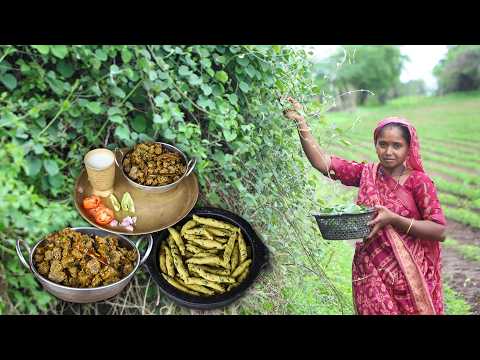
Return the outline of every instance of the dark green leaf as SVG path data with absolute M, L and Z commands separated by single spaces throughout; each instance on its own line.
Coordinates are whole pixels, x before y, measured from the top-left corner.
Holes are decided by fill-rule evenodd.
M 102 111 L 103 110 L 101 104 L 97 102 L 88 102 L 86 106 L 92 113 L 96 114 L 100 114 Z
M 26 172 L 28 176 L 32 177 L 36 176 L 39 172 L 41 168 L 42 164 L 42 162 L 39 158 L 35 157 L 34 158 L 30 157 L 31 158 L 27 158 L 26 163 L 27 163 L 26 168 Z
M 121 124 L 123 123 L 123 118 L 121 114 L 116 114 L 109 116 L 109 120 L 114 123 Z
M 201 84 L 202 83 L 202 79 L 195 74 L 191 74 L 189 77 L 189 84 L 193 86 L 197 86 Z
M 169 128 L 167 128 L 163 134 L 163 135 L 166 139 L 171 140 L 175 139 L 176 136 L 174 132 Z
M 246 93 L 250 90 L 250 86 L 246 83 L 242 81 L 241 81 L 239 85 L 240 89 L 244 92 Z
M 114 107 L 110 107 L 108 111 L 108 115 L 110 116 L 116 114 L 122 114 L 121 109 L 117 107 L 113 106 Z
M 228 142 L 233 141 L 237 136 L 238 135 L 234 132 L 225 129 L 224 131 L 223 129 L 223 133 L 225 137 L 225 138 Z
M 111 91 L 114 96 L 124 99 L 126 95 L 124 91 L 120 88 L 116 86 L 114 87 L 113 87 Z
M 50 49 L 55 56 L 61 59 L 65 58 L 68 53 L 68 48 L 64 45 L 54 45 L 50 47 Z
M 37 154 L 42 154 L 44 151 L 44 147 L 40 144 L 35 144 L 33 147 L 33 149 L 36 155 Z
M 74 72 L 74 67 L 69 63 L 65 61 L 59 61 L 57 64 L 57 70 L 64 78 L 68 78 L 72 76 Z
M 141 133 L 146 129 L 146 125 L 147 123 L 145 117 L 141 116 L 143 115 L 138 115 L 136 116 L 135 116 L 132 122 L 132 126 L 134 130 L 140 133 Z
M 228 97 L 229 100 L 232 105 L 237 105 L 238 103 L 238 99 L 237 95 L 233 94 L 229 94 Z
M 124 141 L 128 141 L 130 138 L 130 131 L 127 127 L 123 126 L 118 126 L 115 131 L 115 135 L 121 140 Z
M 154 114 L 153 118 L 153 122 L 156 124 L 163 124 L 168 122 L 169 121 L 165 118 L 160 116 L 161 115 L 155 114 Z
M 45 169 L 49 175 L 53 176 L 58 174 L 59 172 L 59 168 L 56 161 L 52 160 L 44 160 L 43 163 Z
M 120 71 L 119 67 L 116 65 L 114 64 L 110 66 L 110 72 L 112 75 L 116 75 L 121 72 Z
M 249 77 L 254 78 L 256 74 L 256 72 L 254 68 L 252 67 L 254 66 L 248 65 L 245 69 L 245 71 Z
M 95 54 L 98 60 L 102 61 L 106 61 L 108 57 L 106 53 L 101 49 L 97 49 L 95 52 Z
M 132 54 L 127 48 L 123 48 L 121 53 L 122 61 L 125 63 L 129 63 L 132 58 Z
M 238 56 L 236 62 L 237 60 L 237 63 L 243 66 L 247 66 L 249 64 L 249 60 L 245 57 Z
M 203 90 L 204 95 L 208 96 L 209 95 L 212 93 L 212 89 L 209 85 L 205 84 L 202 84 L 201 86 L 202 92 Z
M 184 76 L 186 76 L 190 74 L 191 72 L 188 68 L 187 66 L 183 65 L 181 65 L 178 70 L 179 75 Z
M 7 89 L 12 90 L 16 88 L 17 86 L 17 81 L 15 77 L 12 74 L 6 73 L 1 76 L 0 80 L 4 85 Z
M 32 49 L 33 48 L 40 52 L 41 54 L 46 55 L 49 53 L 50 47 L 51 46 L 45 45 L 32 45 Z
M 64 176 L 60 175 L 56 175 L 56 176 L 49 175 L 48 177 L 48 181 L 49 183 L 52 187 L 57 189 L 62 187 L 64 184 Z

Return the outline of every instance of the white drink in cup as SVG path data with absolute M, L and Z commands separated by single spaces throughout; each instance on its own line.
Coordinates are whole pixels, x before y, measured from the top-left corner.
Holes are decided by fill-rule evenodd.
M 93 194 L 105 197 L 113 193 L 113 189 L 115 177 L 115 156 L 113 152 L 107 149 L 99 148 L 89 151 L 84 158 L 84 163 L 87 171 L 88 177 L 93 189 Z

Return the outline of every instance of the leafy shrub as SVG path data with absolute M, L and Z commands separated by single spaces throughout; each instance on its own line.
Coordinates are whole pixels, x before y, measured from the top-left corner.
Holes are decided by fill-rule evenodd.
M 304 176 L 306 164 L 300 155 L 298 139 L 290 124 L 282 117 L 279 95 L 288 94 L 303 100 L 319 91 L 312 86 L 306 52 L 279 46 L 88 46 L 38 45 L 34 46 L 4 46 L 0 48 L 0 129 L 1 143 L 0 201 L 1 227 L 0 273 L 6 287 L 0 288 L 4 312 L 45 312 L 51 304 L 50 298 L 21 267 L 14 252 L 14 240 L 22 237 L 31 245 L 46 233 L 60 228 L 84 223 L 73 208 L 71 197 L 75 179 L 81 171 L 83 155 L 92 148 L 103 146 L 111 149 L 151 140 L 173 143 L 199 160 L 196 169 L 202 191 L 199 205 L 207 204 L 227 208 L 244 216 L 256 226 L 273 252 L 275 265 L 287 261 L 280 254 L 287 250 L 294 259 L 303 259 L 305 251 L 299 244 L 307 235 L 313 243 L 318 235 L 308 213 L 314 184 Z M 322 255 L 317 243 L 315 253 Z M 273 270 L 285 275 L 278 266 Z

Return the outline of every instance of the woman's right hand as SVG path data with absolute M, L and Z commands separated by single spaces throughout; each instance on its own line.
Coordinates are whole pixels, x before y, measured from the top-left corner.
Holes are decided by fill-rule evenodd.
M 303 117 L 298 111 L 302 110 L 302 105 L 297 101 L 291 97 L 287 97 L 287 100 L 293 105 L 293 109 L 287 109 L 283 111 L 284 116 L 289 119 L 297 122 L 305 119 Z

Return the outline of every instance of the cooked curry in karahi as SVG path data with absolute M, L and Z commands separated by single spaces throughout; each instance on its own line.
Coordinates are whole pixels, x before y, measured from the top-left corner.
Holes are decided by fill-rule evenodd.
M 92 288 L 106 285 L 116 282 L 125 277 L 133 271 L 137 260 L 137 253 L 134 249 L 130 250 L 119 245 L 118 239 L 113 236 L 100 237 L 81 233 L 68 228 L 49 235 L 36 249 L 33 257 L 35 266 L 41 275 L 54 282 L 65 286 L 81 288 Z
M 126 155 L 123 164 L 124 171 L 131 180 L 142 185 L 155 186 L 167 185 L 176 181 L 186 172 L 186 166 L 180 154 L 169 151 L 159 143 L 144 143 L 135 145 L 134 149 Z

